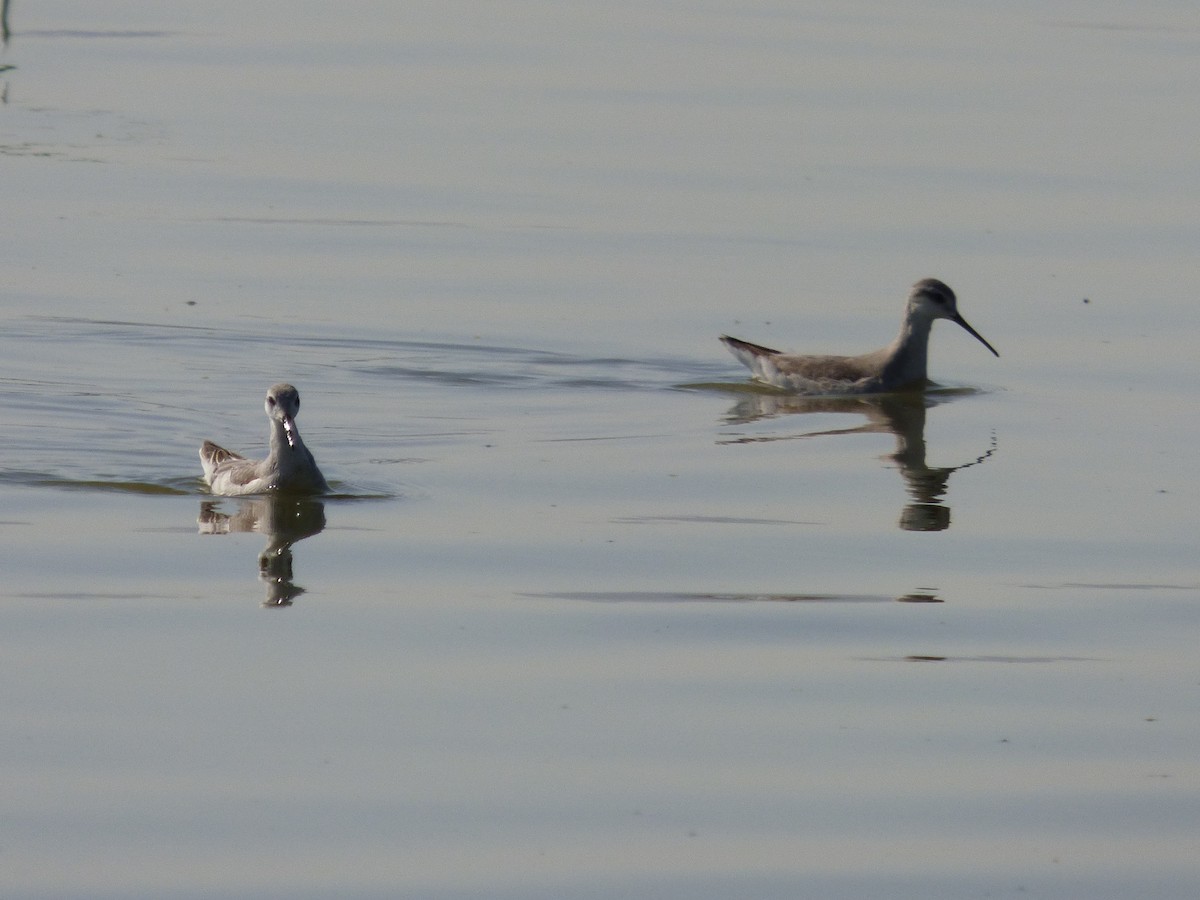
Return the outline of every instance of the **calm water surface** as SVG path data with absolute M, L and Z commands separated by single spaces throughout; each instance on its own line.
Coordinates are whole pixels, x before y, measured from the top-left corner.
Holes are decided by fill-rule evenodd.
M 1194 897 L 1200 805 L 1196 444 L 1198 175 L 1200 16 L 1187 6 L 1028 5 L 724 4 L 151 4 L 15 4 L 0 62 L 4 291 L 0 315 L 0 748 L 0 883 L 5 897 Z M 829 352 L 864 352 L 892 338 L 909 283 L 942 276 L 1000 360 L 950 324 L 934 328 L 931 393 L 913 399 L 813 401 L 753 389 L 716 335 Z M 293 381 L 304 399 L 299 424 L 336 492 L 316 502 L 211 498 L 201 487 L 196 449 L 205 437 L 250 453 L 266 447 L 262 395 L 277 380 Z

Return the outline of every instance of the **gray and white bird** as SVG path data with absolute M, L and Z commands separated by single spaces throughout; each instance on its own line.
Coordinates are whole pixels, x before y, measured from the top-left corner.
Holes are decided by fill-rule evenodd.
M 328 490 L 328 486 L 311 453 L 304 443 L 294 421 L 301 403 L 296 388 L 286 383 L 278 383 L 269 388 L 265 401 L 265 411 L 271 422 L 268 457 L 263 460 L 251 460 L 206 440 L 199 451 L 205 481 L 213 493 L 226 496 L 269 493 L 321 493 Z
M 929 336 L 934 320 L 947 319 L 957 323 L 998 357 L 998 352 L 958 313 L 955 293 L 938 279 L 926 278 L 916 283 L 910 291 L 900 332 L 892 343 L 881 349 L 857 356 L 799 355 L 785 353 L 724 335 L 720 338 L 737 359 L 750 369 L 756 380 L 786 390 L 809 394 L 827 393 L 850 394 L 878 393 L 925 387 L 928 383 L 927 370 Z

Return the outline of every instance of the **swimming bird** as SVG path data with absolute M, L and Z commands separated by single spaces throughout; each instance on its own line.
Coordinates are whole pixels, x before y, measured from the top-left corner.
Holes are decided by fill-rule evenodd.
M 268 390 L 265 401 L 265 411 L 271 422 L 269 453 L 265 460 L 251 460 L 206 440 L 199 451 L 205 481 L 215 495 L 241 495 L 271 492 L 302 493 L 320 493 L 328 490 L 328 486 L 311 453 L 305 445 L 294 421 L 301 402 L 296 388 L 286 383 L 277 383 Z
M 929 383 L 927 376 L 928 342 L 933 322 L 938 319 L 947 319 L 957 323 L 998 357 L 998 352 L 958 313 L 955 293 L 938 279 L 926 278 L 913 285 L 909 295 L 900 332 L 892 343 L 881 349 L 858 356 L 802 355 L 788 354 L 725 335 L 720 338 L 738 360 L 749 368 L 757 381 L 799 393 L 874 393 L 923 388 Z

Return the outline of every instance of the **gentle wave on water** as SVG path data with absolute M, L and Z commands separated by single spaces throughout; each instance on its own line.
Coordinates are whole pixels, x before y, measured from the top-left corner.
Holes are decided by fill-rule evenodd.
M 501 432 L 526 411 L 526 397 L 561 396 L 565 403 L 574 392 L 610 394 L 615 404 L 623 393 L 677 389 L 680 377 L 718 368 L 710 362 L 678 359 L 639 360 L 589 356 L 476 342 L 432 341 L 338 336 L 292 325 L 285 334 L 260 328 L 228 329 L 72 318 L 32 317 L 19 322 L 9 338 L 26 352 L 72 359 L 72 380 L 41 380 L 30 362 L 30 377 L 0 379 L 0 410 L 11 424 L 7 436 L 9 450 L 0 478 L 19 484 L 141 493 L 193 493 L 197 486 L 177 468 L 210 434 L 238 432 L 230 441 L 251 456 L 266 444 L 259 389 L 285 376 L 302 382 L 306 409 L 299 421 L 304 434 L 325 439 L 326 453 L 344 447 L 382 462 L 393 458 L 396 443 L 379 443 L 380 434 L 395 435 L 399 425 L 406 445 L 471 439 L 480 434 Z M 323 432 L 331 423 L 318 417 L 329 398 L 344 412 L 378 406 L 382 412 L 359 419 L 371 429 L 358 434 L 340 429 L 331 441 Z M 443 416 L 430 428 L 427 402 L 430 389 L 442 398 L 459 397 L 474 427 L 447 431 Z M 346 496 L 391 496 L 385 477 L 380 488 L 346 489 Z M 153 379 L 115 373 L 110 364 L 115 355 L 124 360 L 123 372 L 154 371 Z M 419 410 L 425 413 L 424 425 L 406 425 Z M 298 360 L 307 374 L 291 375 Z M 444 406 L 451 417 L 464 418 L 451 406 Z M 173 361 L 183 358 L 196 362 L 184 367 Z M 488 413 L 480 415 L 481 395 Z

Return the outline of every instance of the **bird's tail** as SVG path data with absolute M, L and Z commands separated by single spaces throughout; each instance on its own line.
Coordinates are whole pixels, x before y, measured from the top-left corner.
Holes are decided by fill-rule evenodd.
M 769 348 L 726 335 L 722 335 L 720 339 L 740 362 L 748 368 L 757 373 L 760 368 L 759 364 L 762 357 L 779 355 L 781 351 Z
M 210 441 L 205 440 L 200 450 L 200 457 L 206 481 L 210 483 L 213 472 L 221 463 L 231 459 L 243 459 L 241 455 L 226 449 Z

